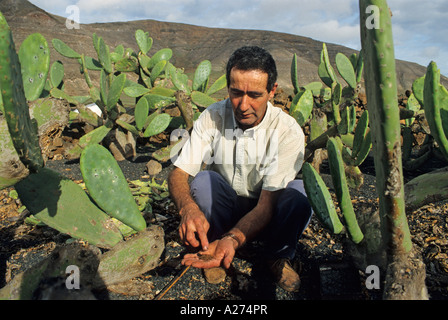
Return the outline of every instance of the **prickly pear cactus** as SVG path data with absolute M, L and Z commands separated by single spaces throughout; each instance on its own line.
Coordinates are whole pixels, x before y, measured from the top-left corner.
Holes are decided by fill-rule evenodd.
M 98 208 L 89 198 L 82 188 L 72 181 L 49 169 L 43 168 L 38 173 L 32 174 L 22 181 L 15 185 L 17 191 L 22 202 L 34 216 L 49 226 L 72 237 L 82 239 L 96 246 L 106 248 L 111 248 L 123 239 L 118 229 L 107 215 Z
M 208 85 L 209 78 L 211 73 L 212 65 L 211 67 L 211 62 L 207 60 L 203 60 L 198 66 L 195 72 L 193 80 L 192 89 L 194 91 L 205 92 Z
M 103 209 L 106 213 L 134 229 L 134 230 L 139 231 L 146 229 L 146 222 L 138 208 L 130 190 L 127 182 L 118 164 L 110 152 L 102 146 L 97 144 L 93 144 L 86 147 L 81 154 L 80 167 L 87 189 L 92 197 L 99 207 Z
M 343 226 L 338 217 L 331 195 L 326 186 L 325 183 L 317 172 L 310 163 L 306 162 L 303 166 L 303 174 L 304 186 L 309 199 L 315 213 L 323 225 L 333 233 L 338 234 L 342 232 Z
M 0 85 L 3 104 L 4 117 L 6 119 L 11 137 L 20 159 L 27 167 L 33 171 L 37 170 L 43 166 L 43 158 L 41 154 L 37 132 L 37 126 L 31 120 L 23 86 L 20 63 L 15 47 L 11 31 L 4 16 L 0 12 Z
M 24 82 L 25 96 L 30 101 L 34 101 L 40 97 L 46 83 L 50 67 L 50 52 L 48 44 L 45 38 L 40 33 L 34 33 L 26 38 L 20 47 L 19 54 L 19 58 L 22 69 L 22 77 Z
M 348 232 L 352 240 L 355 244 L 359 244 L 363 240 L 364 236 L 358 224 L 351 200 L 350 194 L 348 186 L 341 152 L 342 148 L 342 142 L 337 140 L 336 138 L 330 138 L 327 144 L 330 168 L 336 195 L 347 227 Z
M 153 113 L 154 117 L 150 119 L 148 126 L 143 135 L 143 137 L 150 137 L 158 134 L 164 131 L 169 125 L 171 121 L 171 119 L 170 115 L 165 113 L 159 114 Z

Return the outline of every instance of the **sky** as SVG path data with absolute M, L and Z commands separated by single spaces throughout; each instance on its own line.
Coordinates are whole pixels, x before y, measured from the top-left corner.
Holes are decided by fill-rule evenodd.
M 360 50 L 359 5 L 358 0 L 30 0 L 30 2 L 50 13 L 65 17 L 71 17 L 81 23 L 109 22 L 151 19 L 161 21 L 183 23 L 200 26 L 237 29 L 250 29 L 280 32 L 303 36 L 328 43 L 333 43 Z M 432 61 L 436 62 L 442 74 L 448 76 L 448 0 L 389 0 L 388 4 L 393 14 L 392 18 L 396 58 L 417 63 L 426 67 Z

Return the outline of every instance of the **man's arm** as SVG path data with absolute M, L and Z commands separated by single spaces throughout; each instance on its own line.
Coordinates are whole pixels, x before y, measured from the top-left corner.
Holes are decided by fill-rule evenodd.
M 214 259 L 202 260 L 199 254 L 186 254 L 182 262 L 183 264 L 201 268 L 210 268 L 222 265 L 226 268 L 229 268 L 235 254 L 235 251 L 246 242 L 251 240 L 257 236 L 269 223 L 272 217 L 277 199 L 280 191 L 273 192 L 264 190 L 261 193 L 259 200 L 255 208 L 244 216 L 221 240 L 214 241 L 211 245 L 208 251 L 202 253 L 213 256 Z
M 203 250 L 207 250 L 209 243 L 207 237 L 207 233 L 210 226 L 204 215 L 192 197 L 190 191 L 190 187 L 188 183 L 189 174 L 179 168 L 175 168 L 170 174 L 168 180 L 169 189 L 171 197 L 179 211 L 181 218 L 181 222 L 179 232 L 181 239 L 188 245 L 195 247 L 197 247 L 201 245 Z M 199 240 L 195 237 L 198 236 Z

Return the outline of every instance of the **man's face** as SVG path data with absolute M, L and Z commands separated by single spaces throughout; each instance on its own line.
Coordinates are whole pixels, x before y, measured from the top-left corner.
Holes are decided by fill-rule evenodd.
M 267 90 L 268 74 L 260 70 L 252 70 L 246 71 L 233 68 L 230 73 L 229 97 L 232 104 L 235 118 L 239 125 L 243 130 L 256 126 L 262 121 L 266 111 L 268 101 L 273 98 L 277 87 L 277 83 L 269 93 Z

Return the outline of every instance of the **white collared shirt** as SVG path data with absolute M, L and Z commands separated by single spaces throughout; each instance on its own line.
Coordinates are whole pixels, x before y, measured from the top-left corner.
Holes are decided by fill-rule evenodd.
M 238 126 L 235 120 L 230 100 L 227 99 L 216 103 L 207 108 L 195 122 L 191 135 L 185 141 L 179 156 L 172 157 L 174 165 L 182 169 L 193 177 L 206 165 L 205 169 L 218 172 L 229 183 L 239 196 L 254 198 L 259 197 L 261 190 L 274 191 L 284 189 L 290 181 L 295 179 L 302 166 L 304 158 L 305 140 L 304 134 L 297 121 L 279 108 L 275 107 L 269 102 L 266 113 L 262 121 L 256 126 L 243 131 Z

